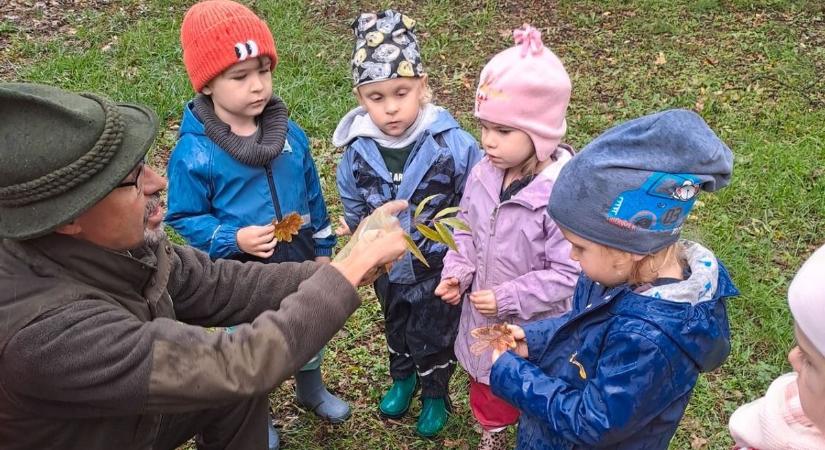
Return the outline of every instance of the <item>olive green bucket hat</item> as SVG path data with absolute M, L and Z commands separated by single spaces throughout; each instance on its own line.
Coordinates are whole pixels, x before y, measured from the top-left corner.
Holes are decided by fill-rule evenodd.
M 103 97 L 92 94 L 78 94 L 45 85 L 20 83 L 0 83 L 0 204 L 0 238 L 27 239 L 44 235 L 71 221 L 111 192 L 142 159 L 155 138 L 158 126 L 156 115 L 148 108 L 138 105 L 114 103 Z

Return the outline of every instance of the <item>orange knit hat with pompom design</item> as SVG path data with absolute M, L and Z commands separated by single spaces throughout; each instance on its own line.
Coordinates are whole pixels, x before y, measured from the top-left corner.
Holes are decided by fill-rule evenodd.
M 267 24 L 245 6 L 229 0 L 208 0 L 193 5 L 185 14 L 181 28 L 181 41 L 184 63 L 194 90 L 199 93 L 207 83 L 236 63 L 261 56 L 268 56 L 271 60 L 270 68 L 274 71 L 277 61 L 277 53 L 275 43 Z

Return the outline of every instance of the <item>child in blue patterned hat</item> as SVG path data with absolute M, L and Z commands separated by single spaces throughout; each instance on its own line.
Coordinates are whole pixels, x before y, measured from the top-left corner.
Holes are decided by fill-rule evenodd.
M 380 401 L 379 410 L 385 417 L 398 418 L 406 414 L 415 390 L 420 383 L 422 390 L 422 407 L 417 426 L 419 435 L 434 436 L 444 427 L 449 409 L 448 384 L 456 363 L 453 351 L 461 309 L 460 305 L 448 305 L 434 295 L 447 249 L 445 245 L 424 239 L 415 226 L 412 213 L 424 199 L 436 195 L 424 208 L 418 220 L 429 221 L 441 209 L 457 205 L 461 199 L 466 177 L 481 155 L 476 140 L 461 128 L 447 110 L 433 105 L 414 30 L 415 21 L 395 10 L 361 14 L 352 25 L 355 36 L 352 64 L 354 92 L 360 106 L 346 114 L 334 132 L 333 145 L 346 148 L 337 170 L 337 183 L 345 213 L 337 233 L 342 235 L 354 230 L 360 221 L 382 204 L 397 198 L 409 201 L 409 209 L 398 216 L 402 225 L 416 242 L 428 262 L 426 266 L 408 254 L 390 270 L 375 281 L 374 288 L 383 310 L 393 385 Z
M 696 243 L 678 239 L 683 225 L 700 191 L 715 191 L 729 184 L 733 155 L 697 114 L 682 110 L 671 110 L 626 122 L 597 137 L 561 170 L 547 209 L 572 245 L 571 257 L 580 263 L 583 271 L 575 288 L 572 311 L 563 317 L 510 327 L 517 341 L 516 352 L 495 353 L 490 379 L 492 392 L 521 410 L 517 448 L 563 449 L 605 447 L 616 449 L 667 449 L 685 409 L 699 374 L 719 367 L 730 352 L 729 329 L 725 299 L 738 294 L 725 269 L 710 250 Z

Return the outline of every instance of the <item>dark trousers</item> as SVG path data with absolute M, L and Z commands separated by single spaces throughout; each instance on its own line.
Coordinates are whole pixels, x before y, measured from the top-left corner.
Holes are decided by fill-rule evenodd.
M 263 450 L 268 448 L 268 439 L 266 422 L 269 418 L 269 402 L 267 396 L 261 396 L 222 407 L 175 415 L 164 415 L 161 420 L 157 437 L 153 446 L 154 450 L 174 450 L 197 434 L 197 446 L 198 450 Z
M 450 378 L 455 369 L 454 343 L 457 335 L 461 309 L 460 305 L 448 305 L 433 293 L 440 280 L 438 276 L 410 285 L 390 283 L 387 275 L 382 275 L 374 284 L 376 294 L 381 304 L 385 322 L 385 332 L 390 354 L 390 374 L 393 379 L 404 379 L 417 372 L 420 379 L 423 397 L 445 397 L 448 393 L 448 386 Z

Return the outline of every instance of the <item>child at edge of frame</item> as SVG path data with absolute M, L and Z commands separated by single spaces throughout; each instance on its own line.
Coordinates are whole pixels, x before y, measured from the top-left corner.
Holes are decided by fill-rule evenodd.
M 794 330 L 796 345 L 787 355 L 794 372 L 782 375 L 772 382 L 764 396 L 740 407 L 730 417 L 729 428 L 734 441 L 734 450 L 814 450 L 825 449 L 825 369 L 825 330 L 822 326 L 825 315 L 825 284 L 822 279 L 825 272 L 825 245 L 812 254 L 799 270 L 790 285 L 787 296 L 790 311 L 794 321 Z

